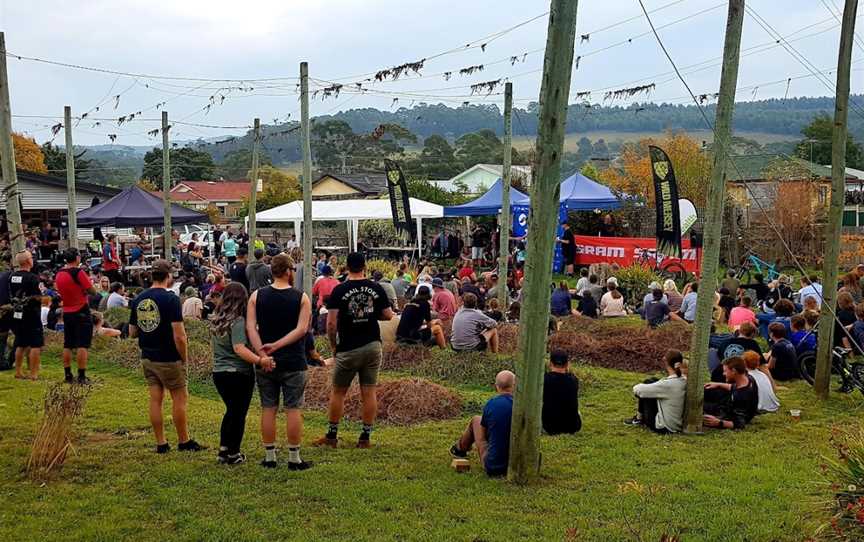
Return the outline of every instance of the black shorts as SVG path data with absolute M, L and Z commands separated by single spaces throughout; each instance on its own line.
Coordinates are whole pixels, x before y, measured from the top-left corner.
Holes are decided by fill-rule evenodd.
M 91 314 L 88 307 L 77 312 L 63 313 L 64 337 L 64 349 L 91 348 L 94 327 Z
M 429 346 L 435 344 L 435 340 L 432 336 L 431 329 L 427 327 L 425 328 L 416 330 L 412 332 L 410 336 L 403 336 L 397 337 L 397 342 L 406 345 L 420 345 Z
M 18 324 L 14 328 L 14 348 L 42 348 L 44 345 L 44 334 L 41 322 L 35 323 L 26 322 Z

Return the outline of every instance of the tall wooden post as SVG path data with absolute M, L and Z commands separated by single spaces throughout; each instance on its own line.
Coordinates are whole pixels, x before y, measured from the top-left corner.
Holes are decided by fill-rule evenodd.
M 499 220 L 500 235 L 499 240 L 499 276 L 498 299 L 501 311 L 506 311 L 508 306 L 509 294 L 506 284 L 508 269 L 511 213 L 510 208 L 510 195 L 512 168 L 512 83 L 508 81 L 505 85 L 504 104 L 504 137 L 503 144 L 504 148 L 502 172 L 502 205 Z
M 254 118 L 251 174 L 251 184 L 249 201 L 248 220 L 248 230 L 250 249 L 250 257 L 254 262 L 254 244 L 257 234 L 256 215 L 258 180 L 259 158 L 260 132 L 260 118 Z
M 832 142 L 832 189 L 829 209 L 825 231 L 825 245 L 823 269 L 823 289 L 816 363 L 816 374 L 814 388 L 817 396 L 822 399 L 827 399 L 829 394 L 835 311 L 836 307 L 838 267 L 841 227 L 845 200 L 845 181 L 848 105 L 850 89 L 850 69 L 858 0 L 845 0 L 838 57 L 834 122 Z
M 541 430 L 542 391 L 545 368 L 547 330 L 548 326 L 552 259 L 558 216 L 560 185 L 560 165 L 563 148 L 567 109 L 573 61 L 578 0 L 552 0 L 550 12 L 540 97 L 540 108 L 533 180 L 531 188 L 531 234 L 529 239 L 524 286 L 524 300 L 520 321 L 520 351 L 516 361 L 517 383 L 514 400 L 508 476 L 511 481 L 523 484 L 539 476 L 539 438 Z
M 309 108 L 308 77 L 308 62 L 301 62 L 300 67 L 301 102 L 301 149 L 303 161 L 302 186 L 304 210 L 302 242 L 303 250 L 303 290 L 311 299 L 313 282 L 312 269 L 313 260 L 312 225 L 312 201 L 311 194 L 312 186 L 310 129 Z
M 78 244 L 77 225 L 77 204 L 75 180 L 75 174 L 74 151 L 72 135 L 71 106 L 64 106 L 64 113 L 65 148 L 66 158 L 67 195 L 68 207 L 68 238 L 69 246 L 77 248 Z
M 3 180 L 3 193 L 6 205 L 6 214 L 13 254 L 23 251 L 25 247 L 25 241 L 22 226 L 20 197 L 14 153 L 14 146 L 12 136 L 11 109 L 6 57 L 5 33 L 0 31 L 0 168 Z
M 163 235 L 164 253 L 164 258 L 170 262 L 172 258 L 173 235 L 171 216 L 171 209 L 170 192 L 171 188 L 169 136 L 168 111 L 162 111 L 161 120 L 162 127 L 163 159 L 163 184 L 164 220 L 164 231 Z
M 731 122 L 733 114 L 745 4 L 745 0 L 730 0 L 727 19 L 721 78 L 714 130 L 715 150 L 705 220 L 701 278 L 698 289 L 695 327 L 691 344 L 690 367 L 688 376 L 685 433 L 698 433 L 702 431 L 704 392 L 703 388 L 704 374 L 707 370 L 708 347 L 720 255 L 722 222 L 726 192 L 725 188 L 726 168 L 731 146 Z

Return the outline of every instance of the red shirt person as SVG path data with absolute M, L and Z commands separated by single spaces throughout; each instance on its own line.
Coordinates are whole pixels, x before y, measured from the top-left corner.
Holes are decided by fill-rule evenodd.
M 452 320 L 458 309 L 455 297 L 452 292 L 445 288 L 442 279 L 436 277 L 432 282 L 434 292 L 432 300 L 432 308 L 437 314 L 439 320 L 446 321 Z
M 72 382 L 71 362 L 73 349 L 75 350 L 78 370 L 78 383 L 87 383 L 86 372 L 88 357 L 88 350 L 91 345 L 93 333 L 93 324 L 88 302 L 88 296 L 97 294 L 89 278 L 88 273 L 80 269 L 80 255 L 77 249 L 71 248 L 64 253 L 66 266 L 57 273 L 55 281 L 57 290 L 63 302 L 64 345 L 63 354 L 63 361 L 66 382 Z

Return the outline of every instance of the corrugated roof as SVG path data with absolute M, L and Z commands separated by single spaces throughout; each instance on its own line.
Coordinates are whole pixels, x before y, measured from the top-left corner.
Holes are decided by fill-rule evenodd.
M 760 154 L 756 155 L 740 155 L 730 157 L 726 172 L 727 181 L 737 182 L 765 180 L 770 169 L 785 162 L 791 162 L 809 172 L 812 177 L 819 178 L 831 178 L 831 172 L 830 168 L 795 157 L 782 154 Z
M 19 180 L 24 179 L 37 183 L 60 187 L 66 189 L 67 187 L 67 181 L 65 177 L 62 178 L 24 170 L 17 168 L 17 176 Z M 76 190 L 89 192 L 98 195 L 112 197 L 120 193 L 122 190 L 118 188 L 76 180 Z

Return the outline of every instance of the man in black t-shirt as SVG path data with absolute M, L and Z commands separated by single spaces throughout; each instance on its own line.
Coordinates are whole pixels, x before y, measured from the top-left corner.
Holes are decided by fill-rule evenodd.
M 237 250 L 237 259 L 229 266 L 229 275 L 232 282 L 238 282 L 244 285 L 248 291 L 250 286 L 246 271 L 247 267 L 247 261 L 248 249 L 242 247 Z
M 574 235 L 570 227 L 569 223 L 565 221 L 562 224 L 563 231 L 558 240 L 560 242 L 562 251 L 562 256 L 565 266 L 565 274 L 568 276 L 574 276 L 575 246 L 575 240 Z
M 188 397 L 186 377 L 186 365 L 188 358 L 188 341 L 183 321 L 179 297 L 170 290 L 173 282 L 173 267 L 165 260 L 157 260 L 151 269 L 152 286 L 141 293 L 130 304 L 129 336 L 137 339 L 141 350 L 143 372 L 149 388 L 149 414 L 157 444 L 156 453 L 163 454 L 171 450 L 165 437 L 162 410 L 165 389 L 169 390 L 172 400 L 172 417 L 178 436 L 178 449 L 182 451 L 198 451 L 206 449 L 188 436 L 187 411 Z
M 477 224 L 472 230 L 471 233 L 472 259 L 475 266 L 479 268 L 484 262 L 484 251 L 489 241 L 487 232 L 481 225 Z
M 393 318 L 393 312 L 386 293 L 380 285 L 365 277 L 366 263 L 364 255 L 355 252 L 347 255 L 348 279 L 334 289 L 327 301 L 328 316 L 327 323 L 327 334 L 332 350 L 335 354 L 335 366 L 333 372 L 333 385 L 328 410 L 329 428 L 327 434 L 317 441 L 316 445 L 334 447 L 338 445 L 338 426 L 342 416 L 345 397 L 354 377 L 358 376 L 361 392 L 363 428 L 357 444 L 359 448 L 370 448 L 370 436 L 377 411 L 377 400 L 376 391 L 378 372 L 382 356 L 379 320 L 389 320 Z
M 578 379 L 569 372 L 569 362 L 567 354 L 562 351 L 553 351 L 550 356 L 550 370 L 545 374 L 544 381 L 542 416 L 542 425 L 545 432 L 550 435 L 575 433 L 581 430 L 582 422 L 578 406 Z
M 43 327 L 41 320 L 41 294 L 38 276 L 31 271 L 33 267 L 33 258 L 31 252 L 23 251 L 15 255 L 15 261 L 18 269 L 9 275 L 8 282 L 9 296 L 12 309 L 11 327 L 15 337 L 13 348 L 15 349 L 15 377 L 21 379 L 28 378 L 32 380 L 38 379 L 40 364 L 41 349 L 44 345 Z M 22 371 L 25 352 L 28 358 L 29 376 L 25 377 Z

